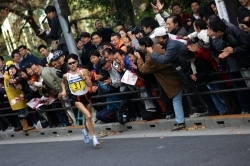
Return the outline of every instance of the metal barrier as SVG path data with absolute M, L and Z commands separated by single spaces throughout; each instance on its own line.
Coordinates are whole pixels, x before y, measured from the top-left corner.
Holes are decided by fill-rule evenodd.
M 244 88 L 237 88 L 225 89 L 214 91 L 210 91 L 191 93 L 183 93 L 183 96 L 204 95 L 206 95 L 216 93 L 224 93 L 241 91 L 250 90 L 250 87 L 246 87 Z M 199 86 L 213 84 L 221 84 L 230 82 L 234 82 L 241 81 L 250 80 L 250 77 L 246 77 L 248 78 L 242 78 L 225 80 L 211 81 L 212 82 L 193 84 L 184 86 L 184 87 Z M 92 98 L 96 98 L 96 99 L 110 96 L 123 95 L 128 94 L 132 94 L 137 93 L 144 92 L 147 90 L 137 90 L 133 91 L 123 92 L 115 93 L 111 93 L 109 94 L 92 96 Z M 121 100 L 117 101 L 107 102 L 102 102 L 92 103 L 92 106 L 99 106 L 117 103 L 119 103 L 123 101 Z M 47 112 L 51 111 L 55 111 L 59 110 L 66 109 L 66 108 L 61 107 L 63 108 L 57 108 L 41 110 L 29 111 L 28 113 Z M 153 97 L 139 98 L 131 99 L 132 101 L 149 100 L 153 100 L 161 98 L 158 96 L 157 97 Z M 10 116 L 14 115 L 18 115 L 18 113 L 10 113 L 8 114 L 0 114 L 0 117 Z M 229 72 L 213 72 L 215 73 L 211 73 L 211 75 L 215 75 L 220 74 L 227 73 Z M 7 107 L 5 108 L 1 108 L 1 110 L 11 110 L 11 107 Z M 77 108 L 75 106 L 67 107 L 68 110 L 69 109 L 73 109 Z M 64 101 L 57 101 L 54 103 L 62 103 L 66 101 Z M 250 69 L 243 69 L 239 71 L 245 71 Z M 157 88 L 153 89 L 151 90 L 157 90 Z M 72 101 L 70 98 L 68 101 Z

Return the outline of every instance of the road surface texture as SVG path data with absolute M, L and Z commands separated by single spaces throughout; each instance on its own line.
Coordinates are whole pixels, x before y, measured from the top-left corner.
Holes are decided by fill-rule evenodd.
M 92 140 L 89 145 L 84 143 L 81 136 L 62 137 L 29 139 L 0 141 L 0 166 L 87 166 L 160 166 L 245 166 L 250 166 L 250 138 L 249 129 L 238 129 L 224 128 L 222 129 L 207 130 L 185 131 L 176 132 L 162 131 L 130 132 L 125 132 L 108 137 L 102 137 L 98 139 L 103 143 L 97 147 L 93 147 Z

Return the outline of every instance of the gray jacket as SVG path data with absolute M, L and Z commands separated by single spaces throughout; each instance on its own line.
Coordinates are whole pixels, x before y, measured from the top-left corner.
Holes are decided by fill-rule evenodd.
M 41 74 L 40 76 L 44 79 L 43 80 L 48 87 L 60 93 L 61 91 L 62 93 L 62 86 L 61 88 L 62 79 L 57 76 L 57 72 L 61 72 L 61 71 L 54 68 L 46 67 L 44 67 L 40 66 Z

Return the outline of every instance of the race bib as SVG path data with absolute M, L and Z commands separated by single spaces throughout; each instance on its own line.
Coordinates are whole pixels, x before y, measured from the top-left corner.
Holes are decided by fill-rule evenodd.
M 79 78 L 80 79 L 75 79 L 70 81 L 69 83 L 70 89 L 74 92 L 81 91 L 85 89 L 85 84 L 83 80 Z

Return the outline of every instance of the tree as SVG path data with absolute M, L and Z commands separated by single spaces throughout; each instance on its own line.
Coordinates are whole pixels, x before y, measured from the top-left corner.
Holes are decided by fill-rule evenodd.
M 40 0 L 33 0 L 28 2 L 23 0 L 24 1 L 12 0 L 5 0 L 3 4 L 2 2 L 0 5 L 1 13 L 0 18 L 1 22 L 7 17 L 9 13 L 12 13 L 18 16 L 16 21 L 15 19 L 15 26 L 13 26 L 13 28 L 16 32 L 17 31 L 15 36 L 17 39 L 15 40 L 19 40 L 21 34 L 20 33 L 23 27 L 27 24 L 29 24 L 32 29 L 36 32 L 40 27 L 39 23 L 38 25 L 37 22 L 38 21 L 37 19 L 41 14 L 41 10 L 46 6 L 48 2 L 50 3 L 50 0 L 47 2 L 48 1 Z M 47 40 L 46 36 L 38 36 L 47 43 L 48 43 L 48 38 Z
M 124 0 L 126 1 L 118 0 L 81 0 L 83 1 L 78 1 L 78 4 L 74 6 L 74 10 L 77 10 L 83 8 L 90 11 L 96 10 L 101 8 L 103 10 L 101 15 L 104 17 L 106 17 L 116 23 L 124 23 L 126 27 L 127 26 L 131 26 L 129 25 L 135 26 L 136 24 L 134 10 L 134 8 L 131 0 Z M 69 0 L 70 5 L 74 0 Z

